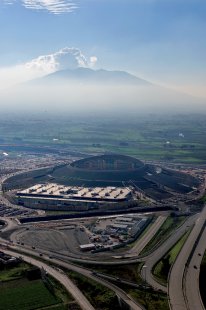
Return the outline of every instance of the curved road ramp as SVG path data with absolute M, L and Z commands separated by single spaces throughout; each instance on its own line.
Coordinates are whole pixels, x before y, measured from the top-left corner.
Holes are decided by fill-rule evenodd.
M 206 248 L 206 206 L 205 206 L 196 221 L 194 227 L 185 243 L 174 264 L 171 271 L 169 279 L 168 288 L 169 297 L 170 305 L 170 309 L 175 310 L 206 310 L 202 302 L 199 290 L 199 276 L 201 260 Z

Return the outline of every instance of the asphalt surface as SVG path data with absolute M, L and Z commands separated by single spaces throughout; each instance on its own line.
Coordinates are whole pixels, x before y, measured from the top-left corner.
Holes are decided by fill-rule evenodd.
M 97 276 L 95 276 L 91 270 L 74 265 L 70 263 L 61 262 L 60 260 L 56 260 L 55 258 L 54 262 L 61 266 L 69 269 L 79 273 L 85 276 L 86 277 L 90 278 L 103 285 L 115 292 L 117 296 L 123 300 L 127 305 L 129 305 L 131 310 L 140 310 L 145 309 L 136 303 L 133 299 L 117 286 L 111 283 L 104 279 L 100 278 Z
M 197 251 L 201 252 L 202 254 L 206 246 L 204 236 L 205 238 L 205 230 L 197 245 L 197 247 L 194 251 L 194 246 L 196 243 L 200 234 L 206 219 L 206 206 L 196 219 L 195 224 L 193 229 L 187 239 L 174 264 L 171 270 L 169 278 L 168 290 L 170 302 L 170 308 L 176 310 L 199 310 L 204 309 L 200 298 L 199 291 L 199 285 L 198 281 L 199 275 L 199 271 L 198 271 L 201 259 L 197 260 Z M 184 269 L 188 263 L 188 258 L 191 256 L 189 263 L 188 268 Z M 193 267 L 196 265 L 197 269 Z
M 2 226 L 1 232 L 3 232 L 11 230 L 17 227 L 17 222 L 15 220 L 3 217 L 0 217 L 0 220 L 4 221 L 6 224 L 3 228 Z
M 58 270 L 52 267 L 41 261 L 39 261 L 24 254 L 19 254 L 13 251 L 4 250 L 5 253 L 9 255 L 18 257 L 21 256 L 23 260 L 45 270 L 47 272 L 53 277 L 59 281 L 74 298 L 81 308 L 83 310 L 95 310 L 95 309 L 86 298 L 82 293 L 74 284 L 68 277 L 68 276 L 64 274 L 61 270 Z
M 203 236 L 199 241 L 198 245 L 185 273 L 184 272 L 187 261 L 193 246 L 206 219 L 206 207 L 200 215 L 196 214 L 188 218 L 183 225 L 178 228 L 170 237 L 148 256 L 140 258 L 138 255 L 159 229 L 165 220 L 165 217 L 160 216 L 140 240 L 135 245 L 130 251 L 130 253 L 124 255 L 124 259 L 121 255 L 117 261 L 103 261 L 103 257 L 99 257 L 92 258 L 92 256 L 88 257 L 84 254 L 80 256 L 77 250 L 78 243 L 73 241 L 69 242 L 68 237 L 64 238 L 65 231 L 49 231 L 47 237 L 47 232 L 41 229 L 39 232 L 41 238 L 36 240 L 37 244 L 41 243 L 40 239 L 44 241 L 36 250 L 49 256 L 54 255 L 56 263 L 60 265 L 67 264 L 67 268 L 75 271 L 95 280 L 111 289 L 133 309 L 142 309 L 135 301 L 130 298 L 121 290 L 116 286 L 103 279 L 96 276 L 89 270 L 75 266 L 71 263 L 66 263 L 65 260 L 74 260 L 87 263 L 93 263 L 98 259 L 100 260 L 95 263 L 113 265 L 128 264 L 139 261 L 144 261 L 145 266 L 142 270 L 142 276 L 145 281 L 157 290 L 161 290 L 167 293 L 167 288 L 156 281 L 152 274 L 152 268 L 184 234 L 190 228 L 195 224 L 195 226 L 187 240 L 174 265 L 171 272 L 169 282 L 169 293 L 171 309 L 179 310 L 188 309 L 192 310 L 196 309 L 200 310 L 204 309 L 199 292 L 199 269 L 203 253 L 206 246 L 204 241 L 206 237 L 206 231 L 203 232 Z M 19 230 L 17 223 L 7 218 L 7 226 L 3 228 L 6 230 L 13 230 L 16 226 Z M 37 236 L 32 235 L 32 230 L 26 232 L 32 245 Z M 71 243 L 77 258 L 71 257 Z M 55 243 L 57 252 L 50 250 Z M 28 247 L 24 247 L 26 251 L 33 255 Z M 68 250 L 66 251 L 60 251 L 60 247 Z M 22 232 L 17 230 L 17 235 Z M 184 285 L 184 291 L 181 289 Z M 45 246 L 45 238 L 47 241 Z M 187 248 L 184 247 L 188 244 Z M 183 278 L 185 282 L 183 284 Z M 42 239 L 42 234 L 44 238 Z
M 189 217 L 184 223 L 184 224 L 179 227 L 168 239 L 153 252 L 144 259 L 142 259 L 144 262 L 145 267 L 142 270 L 142 278 L 150 285 L 156 289 L 163 290 L 161 291 L 167 292 L 167 287 L 161 284 L 153 277 L 152 272 L 153 267 L 170 249 L 181 237 L 194 223 L 196 218 L 197 218 L 197 215 L 196 215 Z
M 117 296 L 123 300 L 127 305 L 129 305 L 131 310 L 140 310 L 145 309 L 142 307 L 134 300 L 121 289 L 117 286 L 109 282 L 108 281 L 97 276 L 89 269 L 72 264 L 73 263 L 63 261 L 55 257 L 56 258 L 49 258 L 47 255 L 47 258 L 44 254 L 43 258 L 47 261 L 53 263 L 57 265 L 79 273 L 83 275 L 88 278 L 90 278 L 103 285 L 115 292 Z M 13 246 L 11 247 L 15 250 L 9 252 L 16 254 L 14 255 L 18 257 L 21 256 L 24 258 L 24 256 L 28 259 L 27 262 L 31 262 L 33 265 L 33 261 L 31 261 L 30 256 L 30 255 L 34 256 L 40 255 L 34 250 L 23 249 L 19 246 Z M 14 252 L 16 250 L 25 252 L 25 254 L 21 254 Z M 38 261 L 38 264 L 44 264 L 47 266 L 45 263 L 40 262 L 36 259 L 34 259 L 34 262 Z M 59 274 L 58 272 L 58 278 L 56 279 L 59 279 Z M 52 270 L 57 270 L 53 268 L 52 268 Z M 71 294 L 75 297 L 72 293 L 71 291 Z M 60 274 L 63 276 L 61 272 Z M 36 265 L 35 262 L 34 265 Z
M 157 232 L 165 221 L 167 217 L 161 216 L 159 216 L 153 224 L 148 230 L 136 243 L 128 253 L 128 254 L 125 255 L 125 257 L 132 257 L 136 256 L 137 257 L 152 238 Z
M 19 226 L 17 230 L 12 232 L 10 239 L 15 243 L 23 243 L 25 247 L 36 247 L 41 251 L 46 253 L 49 252 L 59 256 L 59 257 L 64 258 L 67 256 L 69 260 L 78 261 L 95 263 L 100 264 L 121 264 L 131 263 L 133 259 L 133 261 L 137 261 L 138 255 L 162 225 L 166 218 L 167 217 L 161 216 L 157 218 L 157 219 L 144 235 L 138 240 L 133 248 L 129 250 L 126 254 L 120 255 L 112 255 L 116 252 L 105 252 L 93 254 L 89 253 L 82 253 L 79 248 L 80 243 L 88 243 L 90 242 L 86 234 L 79 229 L 65 229 L 63 230 L 43 228 L 27 228 Z M 123 256 L 123 260 L 121 259 Z
M 47 228 L 31 227 L 19 226 L 16 230 L 11 233 L 10 239 L 15 243 L 22 243 L 26 246 L 30 248 L 34 246 L 43 252 L 53 252 L 54 256 L 55 254 L 62 255 L 62 258 L 67 256 L 69 260 L 87 262 L 92 262 L 102 264 L 108 262 L 108 264 L 115 264 L 119 265 L 122 261 L 121 258 L 124 257 L 125 263 L 127 258 L 129 262 L 133 262 L 131 260 L 136 260 L 139 254 L 147 243 L 148 243 L 156 232 L 160 228 L 165 219 L 166 218 L 161 216 L 157 218 L 157 219 L 146 233 L 142 237 L 141 239 L 136 242 L 134 248 L 130 249 L 126 254 L 120 255 L 114 255 L 116 254 L 115 250 L 114 252 L 109 251 L 100 253 L 92 254 L 89 252 L 83 254 L 80 250 L 79 245 L 83 243 L 89 243 L 90 241 L 87 235 L 78 228 L 61 230 L 53 228 Z
M 202 259 L 203 256 L 206 248 L 206 229 L 204 229 L 204 231 L 198 244 L 193 255 L 189 265 L 185 272 L 184 285 L 185 289 L 186 301 L 188 309 L 193 309 L 204 310 L 205 308 L 202 302 L 201 295 L 200 297 L 199 283 L 199 279 L 200 267 Z

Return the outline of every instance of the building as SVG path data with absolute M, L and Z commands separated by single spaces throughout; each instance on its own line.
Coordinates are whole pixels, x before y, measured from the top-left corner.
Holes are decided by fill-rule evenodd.
M 33 208 L 41 209 L 58 210 L 67 210 L 76 211 L 94 209 L 98 209 L 102 207 L 107 208 L 112 208 L 115 204 L 119 203 L 126 202 L 133 199 L 132 192 L 131 188 L 119 187 L 86 187 L 68 186 L 60 185 L 53 183 L 47 183 L 45 184 L 38 184 L 31 187 L 27 189 L 17 192 L 16 196 L 18 200 L 18 204 Z
M 102 207 L 112 209 L 116 203 L 123 204 L 128 201 L 147 198 L 157 201 L 162 201 L 172 198 L 176 199 L 177 194 L 185 195 L 192 192 L 200 187 L 200 181 L 193 176 L 177 171 L 145 163 L 135 158 L 128 156 L 113 154 L 102 155 L 89 157 L 66 164 L 50 168 L 45 168 L 41 170 L 31 171 L 20 174 L 7 179 L 6 184 L 6 189 L 16 189 L 29 187 L 27 190 L 18 192 L 17 195 L 18 203 L 33 208 L 60 210 L 81 210 L 98 209 Z M 2 186 L 5 191 L 4 183 Z

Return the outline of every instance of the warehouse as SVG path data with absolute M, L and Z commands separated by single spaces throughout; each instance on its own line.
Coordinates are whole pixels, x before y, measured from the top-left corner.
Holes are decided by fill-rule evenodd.
M 120 187 L 88 187 L 68 186 L 60 185 L 53 183 L 48 183 L 44 184 L 38 184 L 31 187 L 27 189 L 17 192 L 18 204 L 33 208 L 43 209 L 64 210 L 71 210 L 75 211 L 80 210 L 86 210 L 93 209 L 101 207 L 108 207 L 113 205 L 119 202 L 125 202 L 133 199 L 132 195 L 132 191 L 130 188 Z

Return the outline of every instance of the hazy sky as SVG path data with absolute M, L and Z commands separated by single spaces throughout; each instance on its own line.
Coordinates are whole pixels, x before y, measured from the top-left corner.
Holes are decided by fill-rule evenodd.
M 70 0 L 0 0 L 0 38 L 1 42 L 0 55 L 0 85 L 6 85 L 14 81 L 23 80 L 42 73 L 46 73 L 61 68 L 57 60 L 64 47 L 77 49 L 69 50 L 68 67 L 77 65 L 101 68 L 126 70 L 139 76 L 166 85 L 174 86 L 190 93 L 206 97 L 206 0 Z M 37 58 L 43 55 L 51 55 L 43 58 Z M 68 59 L 64 58 L 64 64 Z

